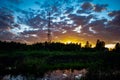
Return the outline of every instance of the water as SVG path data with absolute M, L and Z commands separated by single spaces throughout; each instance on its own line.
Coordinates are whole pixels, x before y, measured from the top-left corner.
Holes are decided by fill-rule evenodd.
M 68 69 L 70 70 L 66 69 L 68 70 L 60 70 L 48 71 L 48 72 L 44 74 L 43 78 L 31 76 L 27 77 L 23 75 L 20 74 L 20 75 L 15 76 L 10 74 L 8 75 L 3 76 L 2 80 L 81 80 L 79 79 L 84 78 L 87 72 L 87 70 L 86 69 L 78 70 L 74 70 Z

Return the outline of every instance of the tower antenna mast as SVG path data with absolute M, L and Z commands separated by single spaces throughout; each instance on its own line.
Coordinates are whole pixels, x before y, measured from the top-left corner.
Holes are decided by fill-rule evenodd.
M 49 11 L 48 13 L 48 35 L 47 33 L 48 42 L 51 43 L 51 38 L 52 40 L 51 33 L 51 20 L 50 15 L 51 15 Z

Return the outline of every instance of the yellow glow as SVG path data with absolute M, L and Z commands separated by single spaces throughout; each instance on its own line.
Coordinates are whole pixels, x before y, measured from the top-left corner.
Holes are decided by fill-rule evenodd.
M 74 43 L 79 43 L 77 41 L 73 40 L 64 40 L 60 42 L 67 44 Z
M 61 42 L 66 44 L 75 43 L 80 43 L 80 40 L 76 39 L 78 38 L 71 37 L 67 37 L 63 39 L 59 42 Z
M 78 36 L 73 36 L 71 33 L 71 36 L 67 35 L 60 36 L 60 37 L 55 39 L 54 42 L 60 42 L 66 44 L 74 43 L 77 44 L 75 43 L 80 44 L 81 42 L 81 46 L 84 47 L 86 43 L 86 39 L 85 41 L 84 39 L 79 37 L 78 39 Z M 96 45 L 92 42 L 88 42 L 93 45 L 91 46 L 94 47 Z
M 112 50 L 115 46 L 115 44 L 106 44 L 105 47 L 110 48 L 112 48 Z
M 73 42 L 71 41 L 66 41 L 65 44 L 69 44 Z

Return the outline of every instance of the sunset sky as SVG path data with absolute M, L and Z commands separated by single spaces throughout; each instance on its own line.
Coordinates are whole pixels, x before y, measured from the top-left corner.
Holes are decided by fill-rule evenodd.
M 0 0 L 0 40 L 5 41 L 13 41 L 31 44 L 31 43 L 42 42 L 47 41 L 47 33 L 48 21 L 49 15 L 48 17 L 48 12 L 50 12 L 51 24 L 50 28 L 51 30 L 52 41 L 57 42 L 71 43 L 70 42 L 78 43 L 80 42 L 84 44 L 88 40 L 91 44 L 95 44 L 97 39 L 99 39 L 105 41 L 107 46 L 111 47 L 114 44 L 120 41 L 120 1 L 118 0 Z

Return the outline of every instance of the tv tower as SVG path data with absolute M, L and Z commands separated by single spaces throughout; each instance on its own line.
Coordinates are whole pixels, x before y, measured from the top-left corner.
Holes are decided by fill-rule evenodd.
M 49 11 L 48 14 L 48 34 L 47 35 L 48 41 L 50 44 L 52 39 L 51 32 L 51 20 L 50 15 L 51 15 Z

